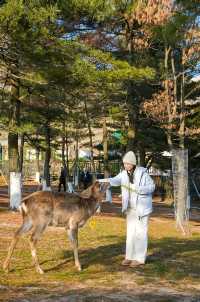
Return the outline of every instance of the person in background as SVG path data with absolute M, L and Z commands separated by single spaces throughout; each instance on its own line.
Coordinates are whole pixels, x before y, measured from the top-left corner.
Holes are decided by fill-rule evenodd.
M 83 184 L 83 188 L 85 189 L 89 188 L 88 187 L 92 182 L 92 176 L 86 168 L 84 167 L 82 172 L 80 174 L 80 183 Z
M 59 178 L 59 183 L 58 190 L 60 193 L 61 189 L 62 184 L 65 192 L 66 192 L 66 181 L 67 173 L 67 169 L 64 165 L 63 167 L 61 167 L 60 177 Z
M 149 175 L 146 168 L 140 167 L 136 165 L 136 157 L 133 151 L 129 151 L 124 155 L 123 160 L 124 169 L 116 176 L 112 178 L 102 179 L 97 180 L 100 182 L 109 182 L 111 186 L 121 186 L 122 198 L 122 212 L 126 213 L 127 230 L 126 235 L 126 249 L 125 258 L 122 262 L 122 265 L 126 266 L 135 267 L 139 265 L 144 265 L 146 260 L 147 255 L 148 239 L 148 225 L 150 213 L 152 212 L 152 194 L 154 191 L 155 187 L 154 183 L 152 179 Z

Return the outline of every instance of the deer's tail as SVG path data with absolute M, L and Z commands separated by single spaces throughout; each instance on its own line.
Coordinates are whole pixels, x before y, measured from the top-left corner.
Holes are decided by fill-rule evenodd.
M 22 199 L 22 203 L 20 204 L 19 209 L 20 213 L 24 216 L 28 213 L 28 208 L 26 204 L 26 203 L 30 196 L 26 196 L 26 197 Z
M 20 212 L 23 216 L 27 214 L 28 213 L 28 209 L 24 201 L 23 200 L 20 206 L 19 205 L 19 210 Z

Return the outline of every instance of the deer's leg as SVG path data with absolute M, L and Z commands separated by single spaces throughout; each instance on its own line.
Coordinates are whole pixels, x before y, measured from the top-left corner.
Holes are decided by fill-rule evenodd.
M 77 267 L 80 272 L 81 270 L 81 265 L 79 261 L 78 252 L 78 227 L 76 228 L 71 228 L 67 230 L 69 238 L 70 241 L 73 249 L 75 262 L 75 266 Z
M 27 221 L 24 221 L 20 228 L 15 232 L 14 236 L 10 245 L 9 248 L 7 256 L 3 264 L 3 267 L 4 271 L 8 272 L 9 270 L 10 259 L 11 259 L 14 249 L 15 248 L 18 241 L 21 236 L 25 233 L 29 231 L 32 227 L 32 222 L 29 220 L 25 220 Z
M 39 264 L 39 263 L 36 251 L 36 245 L 42 234 L 47 226 L 47 224 L 43 225 L 37 225 L 34 230 L 31 236 L 30 241 L 30 246 L 32 258 L 37 272 L 41 274 L 43 274 L 44 273 Z

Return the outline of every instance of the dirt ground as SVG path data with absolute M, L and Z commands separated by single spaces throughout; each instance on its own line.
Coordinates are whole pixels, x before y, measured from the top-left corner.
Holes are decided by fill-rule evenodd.
M 116 284 L 113 280 L 113 286 L 106 286 L 99 283 L 96 286 L 93 280 L 88 280 L 82 284 L 80 281 L 76 282 L 52 281 L 47 288 L 42 282 L 38 285 L 33 283 L 28 286 L 15 286 L 7 284 L 0 285 L 0 301 L 45 302 L 51 302 L 55 301 L 62 302 L 132 302 L 130 301 L 139 302 L 195 302 L 200 301 L 200 283 L 192 286 L 188 285 L 183 288 L 174 284 L 170 286 L 161 280 L 156 283 L 155 280 L 147 283 L 144 282 L 140 284 L 134 281 L 134 274 L 142 274 L 141 270 L 132 274 L 127 275 L 125 270 L 121 272 L 121 281 Z M 9 205 L 9 201 L 6 187 L 0 187 L 0 228 L 8 227 L 15 228 L 19 226 L 21 222 L 21 215 L 17 212 L 12 212 L 8 210 Z M 173 208 L 165 202 L 161 202 L 159 198 L 154 198 L 154 212 L 152 215 L 151 222 L 159 226 L 162 223 L 166 225 L 174 219 Z M 113 204 L 104 203 L 101 212 L 98 216 L 105 217 L 121 217 L 121 205 L 119 196 L 116 193 L 113 197 Z M 200 212 L 193 210 L 190 216 L 192 223 L 192 232 L 200 234 Z M 24 189 L 24 196 L 36 190 L 38 185 L 27 185 Z M 8 236 L 1 232 L 1 238 Z M 200 274 L 197 274 L 198 279 Z

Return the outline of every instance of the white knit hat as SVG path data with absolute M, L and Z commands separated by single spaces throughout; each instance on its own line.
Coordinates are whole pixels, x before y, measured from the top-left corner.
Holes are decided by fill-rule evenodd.
M 126 153 L 123 158 L 123 163 L 127 163 L 129 164 L 136 165 L 136 157 L 134 152 L 132 151 L 130 151 Z

